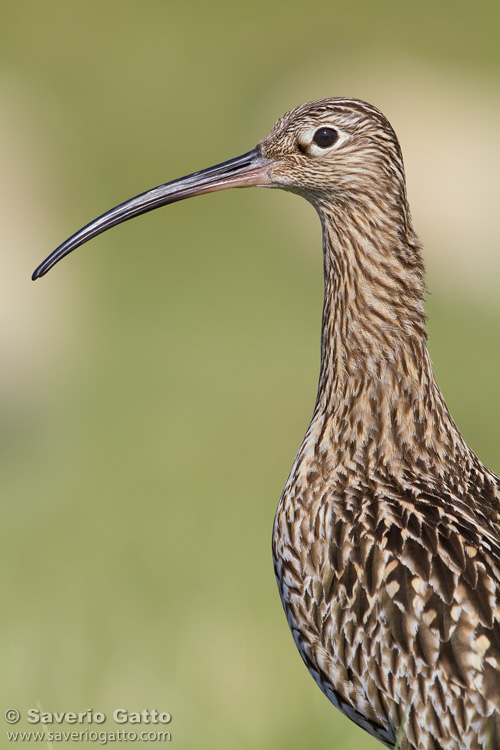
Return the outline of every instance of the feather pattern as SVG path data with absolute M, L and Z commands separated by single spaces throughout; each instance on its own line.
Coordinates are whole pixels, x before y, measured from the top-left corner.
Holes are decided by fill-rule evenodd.
M 313 678 L 335 706 L 387 746 L 392 748 L 404 717 L 403 749 L 500 749 L 500 480 L 482 464 L 463 439 L 436 383 L 427 349 L 423 300 L 425 288 L 421 249 L 411 223 L 401 151 L 392 127 L 378 109 L 358 100 L 328 99 L 301 106 L 281 118 L 268 138 L 259 144 L 263 154 L 274 161 L 273 185 L 303 195 L 314 205 L 322 222 L 325 284 L 320 379 L 314 414 L 283 491 L 274 523 L 273 548 L 276 575 L 285 612 L 297 647 Z M 336 129 L 341 137 L 324 157 L 311 143 L 311 134 L 321 125 Z

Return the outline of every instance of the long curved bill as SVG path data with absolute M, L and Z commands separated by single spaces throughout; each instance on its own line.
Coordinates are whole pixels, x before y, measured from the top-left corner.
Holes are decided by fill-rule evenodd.
M 271 161 L 263 156 L 258 148 L 225 162 L 161 185 L 118 205 L 85 226 L 58 247 L 39 265 L 32 275 L 32 279 L 35 280 L 45 275 L 54 265 L 74 250 L 97 235 L 118 224 L 159 207 L 191 197 L 224 189 L 269 184 Z

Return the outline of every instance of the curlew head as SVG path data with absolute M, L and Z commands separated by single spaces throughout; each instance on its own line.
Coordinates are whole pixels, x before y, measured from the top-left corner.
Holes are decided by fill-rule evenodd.
M 371 195 L 386 190 L 400 195 L 405 192 L 405 180 L 402 156 L 397 138 L 389 122 L 381 112 L 370 104 L 354 99 L 332 98 L 305 104 L 290 111 L 278 120 L 269 136 L 259 143 L 259 147 L 263 155 L 272 161 L 271 180 L 273 186 L 299 193 L 316 205 L 334 204 L 352 201 L 362 202 Z
M 406 216 L 406 198 L 403 164 L 399 144 L 392 128 L 384 116 L 375 107 L 355 99 L 332 98 L 317 101 L 297 107 L 279 119 L 269 136 L 260 142 L 255 149 L 226 162 L 159 186 L 120 204 L 85 226 L 58 247 L 33 273 L 33 280 L 45 275 L 56 263 L 82 244 L 111 227 L 161 206 L 191 197 L 232 187 L 263 186 L 278 188 L 301 194 L 315 205 L 320 214 L 339 206 L 359 206 L 369 204 L 372 217 L 392 209 Z

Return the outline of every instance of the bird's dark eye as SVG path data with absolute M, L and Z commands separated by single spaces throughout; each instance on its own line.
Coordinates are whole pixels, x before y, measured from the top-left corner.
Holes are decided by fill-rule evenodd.
M 322 148 L 327 148 L 333 145 L 338 139 L 338 133 L 334 128 L 324 127 L 317 130 L 314 135 L 313 140 L 316 145 Z

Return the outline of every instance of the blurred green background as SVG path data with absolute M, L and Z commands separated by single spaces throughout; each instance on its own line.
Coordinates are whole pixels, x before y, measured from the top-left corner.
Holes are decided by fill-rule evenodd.
M 301 102 L 327 96 L 358 96 L 379 105 L 393 123 L 404 149 L 414 223 L 424 243 L 428 270 L 430 347 L 437 375 L 454 417 L 474 449 L 493 469 L 500 470 L 498 375 L 500 356 L 498 188 L 499 181 L 498 2 L 440 2 L 268 3 L 176 3 L 158 0 L 2 2 L 0 27 L 2 272 L 1 285 L 1 422 L 2 530 L 1 705 L 24 711 L 38 702 L 47 712 L 154 708 L 171 712 L 172 743 L 179 749 L 375 748 L 380 746 L 333 709 L 311 680 L 291 640 L 274 581 L 270 542 L 275 507 L 314 406 L 318 373 L 322 285 L 320 227 L 312 207 L 294 196 L 266 190 L 230 191 L 177 204 L 118 227 L 78 251 L 35 285 L 29 280 L 33 268 L 62 240 L 106 209 L 150 187 L 249 150 L 268 132 L 279 115 Z M 2 723 L 0 746 L 8 746 Z

